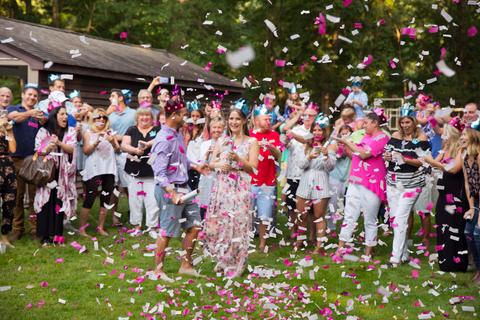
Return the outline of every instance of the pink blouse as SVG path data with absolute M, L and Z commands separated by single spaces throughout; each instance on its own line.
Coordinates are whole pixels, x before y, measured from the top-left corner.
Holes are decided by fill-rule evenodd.
M 351 167 L 349 183 L 359 184 L 376 194 L 382 202 L 386 202 L 386 182 L 385 177 L 387 172 L 383 156 L 384 148 L 390 138 L 385 132 L 381 131 L 375 135 L 371 136 L 366 134 L 357 146 L 370 153 L 371 157 L 362 160 L 359 155 L 353 154 L 352 157 Z

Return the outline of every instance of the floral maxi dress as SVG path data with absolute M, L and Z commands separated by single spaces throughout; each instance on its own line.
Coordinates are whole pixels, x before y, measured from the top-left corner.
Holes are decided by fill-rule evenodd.
M 248 254 L 248 249 L 252 233 L 251 192 L 251 178 L 248 173 L 239 169 L 238 165 L 232 164 L 233 170 L 226 173 L 222 172 L 218 172 L 212 190 L 210 204 L 207 210 L 205 223 L 206 241 L 206 254 L 211 256 L 217 264 L 216 269 L 223 270 L 226 276 L 233 278 L 242 274 L 245 267 Z M 237 147 L 232 147 L 232 142 L 228 140 L 219 141 L 221 144 L 221 150 L 220 157 L 221 161 L 226 161 L 228 153 L 233 149 L 241 158 L 247 158 L 248 156 L 251 140 L 247 140 Z

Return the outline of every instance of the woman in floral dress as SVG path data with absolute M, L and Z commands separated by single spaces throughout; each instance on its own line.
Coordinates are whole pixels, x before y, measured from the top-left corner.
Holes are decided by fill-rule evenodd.
M 241 110 L 233 108 L 230 112 L 228 119 L 228 136 L 220 139 L 215 146 L 209 166 L 218 172 L 213 188 L 209 207 L 206 213 L 205 227 L 206 237 L 206 250 L 216 263 L 215 271 L 224 273 L 228 277 L 233 278 L 241 275 L 245 267 L 252 230 L 251 195 L 251 182 L 250 173 L 257 169 L 259 148 L 256 139 L 250 138 L 247 133 L 246 128 L 247 121 L 246 116 L 248 109 L 244 108 Z
M 75 149 L 77 141 L 75 128 L 68 126 L 68 117 L 66 109 L 63 105 L 56 107 L 49 104 L 49 117 L 45 125 L 38 132 L 35 139 L 35 149 L 37 154 L 46 156 L 47 161 L 55 161 L 55 180 L 52 182 L 54 186 L 48 185 L 37 188 L 34 201 L 34 209 L 37 215 L 37 234 L 41 239 L 43 245 L 47 245 L 51 243 L 63 245 L 65 241 L 63 234 L 63 225 L 65 216 L 68 219 L 75 214 L 77 203 L 77 196 L 75 184 L 76 174 L 76 160 Z

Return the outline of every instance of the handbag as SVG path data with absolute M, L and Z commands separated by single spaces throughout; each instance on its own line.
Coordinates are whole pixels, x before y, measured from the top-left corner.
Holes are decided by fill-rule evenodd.
M 19 171 L 19 176 L 25 180 L 29 183 L 36 185 L 38 187 L 43 187 L 48 183 L 54 180 L 55 176 L 55 163 L 52 159 L 48 160 L 46 156 L 42 156 L 35 153 L 34 155 L 26 157 L 23 162 L 22 166 Z

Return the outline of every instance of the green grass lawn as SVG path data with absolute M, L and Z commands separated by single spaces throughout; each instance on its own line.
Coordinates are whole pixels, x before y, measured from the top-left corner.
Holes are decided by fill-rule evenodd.
M 404 265 L 396 269 L 384 269 L 390 253 L 390 239 L 382 239 L 389 244 L 377 249 L 378 262 L 364 263 L 347 261 L 342 264 L 334 264 L 329 257 L 314 257 L 311 262 L 308 252 L 293 253 L 289 247 L 280 247 L 267 254 L 252 253 L 249 258 L 249 267 L 252 272 L 247 272 L 240 278 L 232 280 L 217 277 L 213 271 L 214 263 L 204 258 L 196 266 L 206 278 L 196 279 L 174 275 L 179 266 L 178 253 L 180 241 L 173 241 L 173 249 L 166 262 L 166 272 L 177 280 L 173 285 L 142 278 L 146 271 L 154 268 L 153 257 L 146 247 L 155 242 L 147 235 L 134 238 L 109 227 L 110 237 L 98 237 L 99 250 L 95 250 L 92 240 L 66 234 L 67 246 L 42 248 L 39 244 L 26 237 L 15 243 L 17 247 L 0 256 L 0 319 L 136 319 L 150 317 L 172 319 L 177 318 L 230 319 L 237 318 L 276 319 L 291 318 L 322 319 L 330 316 L 335 319 L 344 319 L 350 316 L 366 319 L 428 319 L 429 311 L 432 319 L 479 319 L 479 288 L 471 283 L 472 273 L 456 274 L 439 272 L 436 262 L 429 265 L 427 258 L 420 254 L 420 267 L 417 279 L 412 276 L 412 266 Z M 86 245 L 87 251 L 81 254 L 69 244 L 73 241 Z M 127 213 L 127 201 L 123 198 L 119 210 Z M 283 227 L 284 217 L 278 219 L 287 240 L 287 233 Z M 270 243 L 278 243 L 284 236 L 277 234 L 277 240 L 270 239 Z M 89 223 L 95 227 L 97 217 L 93 215 Z M 458 304 L 451 304 L 448 300 L 460 297 Z M 197 247 L 195 258 L 200 261 L 201 251 Z M 87 231 L 93 235 L 93 227 Z

